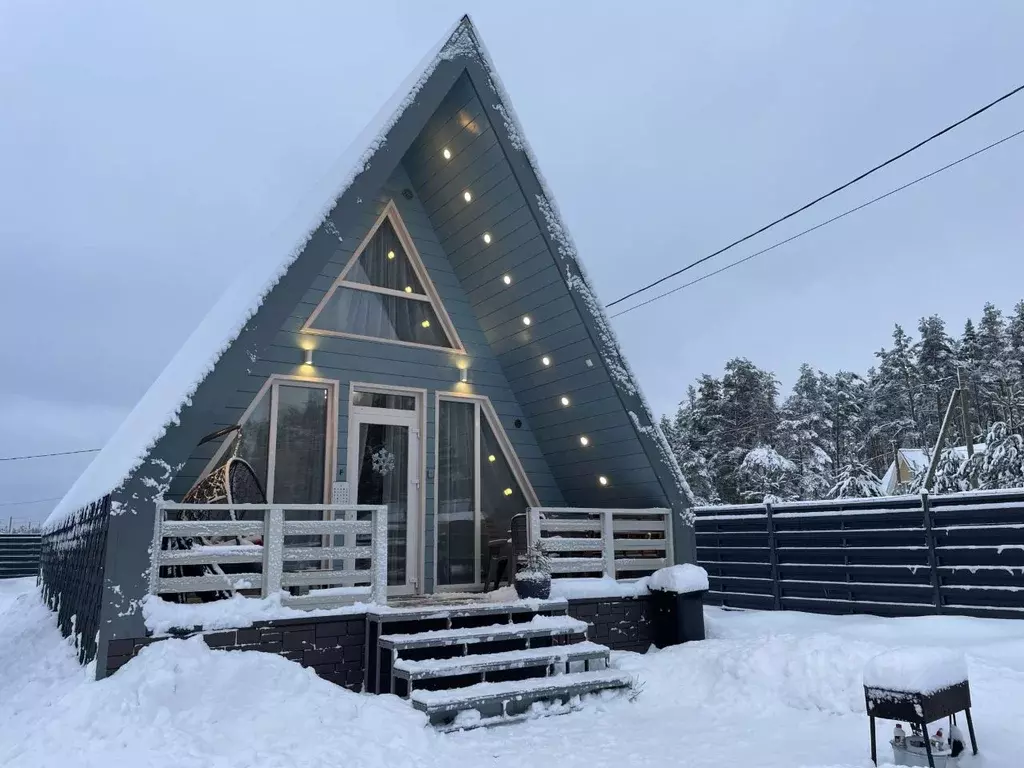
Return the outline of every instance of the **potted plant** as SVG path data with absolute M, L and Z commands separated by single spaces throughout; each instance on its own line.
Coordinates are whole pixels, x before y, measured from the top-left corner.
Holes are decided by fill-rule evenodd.
M 536 541 L 527 553 L 524 567 L 515 574 L 515 586 L 517 594 L 520 599 L 548 599 L 551 591 L 551 565 L 542 541 Z

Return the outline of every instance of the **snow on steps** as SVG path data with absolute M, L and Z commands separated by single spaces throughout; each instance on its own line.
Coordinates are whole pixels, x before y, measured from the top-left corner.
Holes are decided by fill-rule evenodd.
M 524 715 L 535 702 L 574 697 L 588 693 L 630 687 L 634 679 L 627 673 L 604 670 L 564 674 L 547 677 L 505 682 L 483 682 L 461 688 L 442 690 L 415 690 L 410 695 L 413 706 L 431 716 L 432 721 L 439 716 L 455 716 L 468 710 L 477 710 L 482 716 L 478 724 L 473 717 L 463 719 L 461 726 L 454 723 L 436 723 L 443 726 L 468 727 L 485 724 L 491 720 Z M 488 706 L 492 710 L 490 714 L 484 714 Z
M 401 659 L 394 664 L 395 677 L 412 680 L 483 673 L 491 671 L 498 671 L 595 660 L 608 660 L 609 648 L 588 640 L 568 645 L 527 649 L 486 654 L 477 654 L 444 659 L 411 660 Z
M 536 637 L 550 637 L 572 635 L 585 635 L 588 627 L 586 622 L 566 616 L 548 616 L 536 615 L 528 622 L 492 625 L 474 628 L 460 628 L 428 631 L 406 634 L 382 634 L 378 641 L 380 648 L 396 650 L 482 643 L 511 639 L 528 639 Z

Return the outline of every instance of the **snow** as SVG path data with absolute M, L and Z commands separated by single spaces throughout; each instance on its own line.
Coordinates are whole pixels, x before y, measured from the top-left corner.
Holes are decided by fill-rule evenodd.
M 528 679 L 497 682 L 482 682 L 456 689 L 427 690 L 423 689 L 414 690 L 411 697 L 417 702 L 430 707 L 435 707 L 483 697 L 500 696 L 506 695 L 510 697 L 519 694 L 571 685 L 593 683 L 624 684 L 628 685 L 634 681 L 631 677 L 621 672 L 599 670 Z
M 664 568 L 657 571 L 649 577 L 649 589 L 667 591 L 682 594 L 709 590 L 708 574 L 704 568 L 691 564 L 680 564 Z
M 190 631 L 197 627 L 210 631 L 219 629 L 251 627 L 257 621 L 362 613 L 372 610 L 380 611 L 380 606 L 360 602 L 329 609 L 301 610 L 283 605 L 282 600 L 287 594 L 281 592 L 264 598 L 246 597 L 236 594 L 226 599 L 205 603 L 182 604 L 170 602 L 154 595 L 148 595 L 141 601 L 146 629 L 155 634 L 166 634 L 175 629 Z
M 588 654 L 607 650 L 604 646 L 588 641 L 583 641 L 573 644 L 549 647 L 540 647 L 486 654 L 472 654 L 450 658 L 432 658 L 421 660 L 398 659 L 394 664 L 395 669 L 415 674 L 418 673 L 443 671 L 449 673 L 474 666 L 481 662 L 498 663 L 507 663 L 526 662 L 530 660 L 555 658 L 566 659 L 575 654 Z
M 394 644 L 399 645 L 420 641 L 436 641 L 452 639 L 467 643 L 483 642 L 495 637 L 514 637 L 520 634 L 539 630 L 553 634 L 576 632 L 585 632 L 588 626 L 586 622 L 567 616 L 558 615 L 554 616 L 534 615 L 531 621 L 512 624 L 497 624 L 481 627 L 432 630 L 415 633 L 387 633 L 381 635 L 381 639 L 385 639 Z
M 579 712 L 498 728 L 443 735 L 424 727 L 426 719 L 392 696 L 356 695 L 327 683 L 284 658 L 250 652 L 208 650 L 199 638 L 154 643 L 109 679 L 95 682 L 93 669 L 79 667 L 72 648 L 56 631 L 53 615 L 41 603 L 32 578 L 0 584 L 0 765 L 30 768 L 108 768 L 112 765 L 144 765 L 148 768 L 307 768 L 337 765 L 341 754 L 345 767 L 448 768 L 452 765 L 485 765 L 500 768 L 614 768 L 678 764 L 693 768 L 870 768 L 862 680 L 865 663 L 882 652 L 911 645 L 964 651 L 970 664 L 973 712 L 982 754 L 961 759 L 962 768 L 1013 768 L 1020 764 L 1020 725 L 1024 720 L 1024 622 L 945 616 L 894 619 L 864 616 L 822 616 L 789 612 L 734 612 L 705 608 L 709 640 L 645 654 L 613 653 L 614 667 L 639 679 L 637 699 L 612 695 L 585 699 Z M 883 745 L 879 763 L 891 763 L 891 755 Z M 883 736 L 893 724 L 879 724 Z
M 193 394 L 276 285 L 329 214 L 331 208 L 385 142 L 387 134 L 411 103 L 441 61 L 474 51 L 472 38 L 460 22 L 453 27 L 419 64 L 357 137 L 353 138 L 340 159 L 314 190 L 265 241 L 265 252 L 253 254 L 244 271 L 209 312 L 129 415 L 47 518 L 44 528 L 53 529 L 82 507 L 112 492 L 143 463 L 149 450 L 178 419 L 181 409 L 190 404 Z
M 888 651 L 871 659 L 864 669 L 864 682 L 865 686 L 905 692 L 931 693 L 967 680 L 968 676 L 966 660 L 963 653 L 944 649 L 909 647 Z
M 560 578 L 552 580 L 551 596 L 571 599 L 609 597 L 629 597 L 649 594 L 647 577 L 629 581 L 621 581 L 606 577 L 600 578 Z

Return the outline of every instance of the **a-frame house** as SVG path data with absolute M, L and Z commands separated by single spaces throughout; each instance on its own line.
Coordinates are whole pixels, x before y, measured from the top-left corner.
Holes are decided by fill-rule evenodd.
M 107 674 L 153 635 L 142 607 L 148 594 L 184 591 L 178 579 L 225 579 L 220 587 L 241 593 L 293 586 L 294 605 L 324 606 L 358 591 L 369 579 L 342 575 L 365 566 L 366 542 L 381 529 L 328 504 L 386 506 L 387 557 L 373 559 L 374 597 L 382 595 L 385 568 L 389 602 L 487 590 L 496 556 L 489 543 L 508 539 L 525 514 L 531 537 L 551 537 L 556 575 L 639 576 L 669 562 L 693 562 L 695 553 L 686 485 L 580 265 L 579 258 L 476 29 L 466 16 L 425 60 L 348 152 L 342 168 L 312 209 L 267 239 L 267 254 L 251 262 L 49 518 L 42 574 L 44 587 L 66 630 L 79 634 L 83 658 L 97 657 L 98 675 Z M 170 556 L 167 542 L 201 516 L 168 508 L 240 458 L 259 482 L 248 487 L 270 505 L 305 505 L 305 510 L 286 509 L 282 526 L 254 535 L 254 515 L 231 515 L 242 549 L 223 559 L 227 527 L 208 524 L 217 541 Z M 262 559 L 274 534 L 304 530 L 304 547 L 325 546 L 329 589 L 315 601 L 315 578 L 286 567 L 271 580 L 271 561 Z M 643 532 L 646 516 L 659 511 L 660 541 Z M 198 552 L 220 557 L 223 568 L 202 571 Z M 240 566 L 253 580 L 231 579 Z M 254 500 L 236 488 L 234 502 Z M 161 532 L 158 522 L 179 520 Z

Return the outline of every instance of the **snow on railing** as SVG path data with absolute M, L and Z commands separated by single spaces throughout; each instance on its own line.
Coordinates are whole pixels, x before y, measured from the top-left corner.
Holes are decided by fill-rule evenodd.
M 157 508 L 151 557 L 149 593 L 159 595 L 219 591 L 268 597 L 283 590 L 290 593 L 281 603 L 297 608 L 332 608 L 362 599 L 384 606 L 387 601 L 387 506 L 366 505 L 306 504 L 194 504 L 159 502 Z M 294 519 L 301 516 L 320 519 Z
M 637 509 L 550 508 L 538 507 L 529 509 L 528 522 L 529 541 L 535 544 L 539 540 L 551 563 L 551 570 L 553 578 L 579 576 L 586 574 L 601 574 L 608 578 L 637 578 L 664 567 L 674 564 L 671 510 L 663 508 Z

